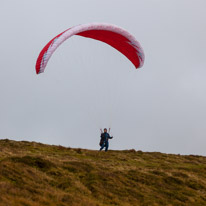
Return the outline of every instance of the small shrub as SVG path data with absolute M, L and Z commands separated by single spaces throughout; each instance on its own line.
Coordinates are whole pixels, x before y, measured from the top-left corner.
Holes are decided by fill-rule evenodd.
M 41 170 L 45 170 L 44 171 L 49 169 L 54 165 L 48 160 L 46 160 L 39 157 L 25 156 L 23 157 L 11 157 L 10 159 L 14 162 L 22 163 L 32 167 L 35 167 Z

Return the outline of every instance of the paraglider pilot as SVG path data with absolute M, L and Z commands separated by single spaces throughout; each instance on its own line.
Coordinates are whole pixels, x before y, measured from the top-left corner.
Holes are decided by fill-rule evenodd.
M 109 145 L 109 139 L 112 139 L 114 137 L 110 137 L 109 133 L 108 133 L 106 128 L 104 128 L 104 132 L 103 133 L 101 129 L 100 132 L 101 130 L 101 134 L 100 138 L 101 136 L 100 143 L 100 152 L 105 146 L 105 153 L 108 149 Z

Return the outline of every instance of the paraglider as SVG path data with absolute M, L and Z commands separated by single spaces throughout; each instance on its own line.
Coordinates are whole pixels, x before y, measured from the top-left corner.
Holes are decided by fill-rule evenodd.
M 143 67 L 144 62 L 144 52 L 141 46 L 137 40 L 126 30 L 115 25 L 103 23 L 91 23 L 85 24 L 75 26 L 68 29 L 54 37 L 52 40 L 50 40 L 42 50 L 39 55 L 36 62 L 36 74 L 40 74 L 40 73 L 44 72 L 48 62 L 52 55 L 55 51 L 64 41 L 73 36 L 76 35 L 84 37 L 89 38 L 103 42 L 109 45 L 117 50 L 130 60 L 131 63 L 137 68 Z M 101 130 L 100 152 L 104 147 L 106 152 L 109 146 L 109 142 L 108 140 L 113 138 L 107 131 L 106 127 L 103 133 Z
M 98 40 L 107 44 L 111 46 L 120 52 L 128 58 L 133 64 L 137 68 L 143 67 L 144 61 L 144 52 L 138 41 L 127 31 L 115 25 L 103 23 L 91 23 L 85 24 L 75 26 L 68 29 L 61 33 L 55 37 L 50 41 L 45 46 L 40 53 L 36 62 L 36 73 L 38 74 L 44 72 L 46 66 L 50 58 L 56 49 L 66 40 L 74 35 L 76 35 L 93 39 Z
M 107 132 L 107 128 L 104 128 L 104 133 L 101 128 L 100 130 L 101 132 L 100 138 L 101 137 L 99 145 L 100 145 L 100 152 L 105 146 L 105 152 L 107 152 L 109 147 L 109 139 L 112 139 L 113 137 L 114 136 L 109 136 L 111 135 Z M 110 132 L 110 127 L 109 130 Z

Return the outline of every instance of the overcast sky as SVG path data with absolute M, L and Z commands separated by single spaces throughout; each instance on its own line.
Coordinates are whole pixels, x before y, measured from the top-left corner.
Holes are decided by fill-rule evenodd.
M 0 138 L 34 141 L 51 144 L 92 149 L 98 149 L 99 137 L 99 128 L 110 127 L 114 138 L 110 143 L 110 149 L 133 149 L 147 151 L 157 151 L 166 153 L 193 154 L 206 155 L 206 22 L 206 0 L 104 0 L 100 1 L 94 0 L 0 0 L 0 35 L 1 39 L 0 54 Z M 141 44 L 145 52 L 145 65 L 137 71 L 130 61 L 117 51 L 106 44 L 90 39 L 74 36 L 58 48 L 50 60 L 44 73 L 39 75 L 35 74 L 35 64 L 39 53 L 45 44 L 56 35 L 72 26 L 92 22 L 100 22 L 116 24 L 132 33 Z

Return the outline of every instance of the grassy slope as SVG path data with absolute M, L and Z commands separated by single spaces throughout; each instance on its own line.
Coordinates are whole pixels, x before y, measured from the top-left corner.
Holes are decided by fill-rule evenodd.
M 78 205 L 96 206 L 111 205 L 152 205 L 202 205 L 206 205 L 206 157 L 196 156 L 186 156 L 156 153 L 144 153 L 140 151 L 129 150 L 127 151 L 114 151 L 102 152 L 79 149 L 66 148 L 59 146 L 51 146 L 33 142 L 19 142 L 7 140 L 0 140 L 0 206 L 4 205 L 8 206 L 13 205 L 17 206 L 24 205 L 32 206 L 47 205 L 55 206 Z

